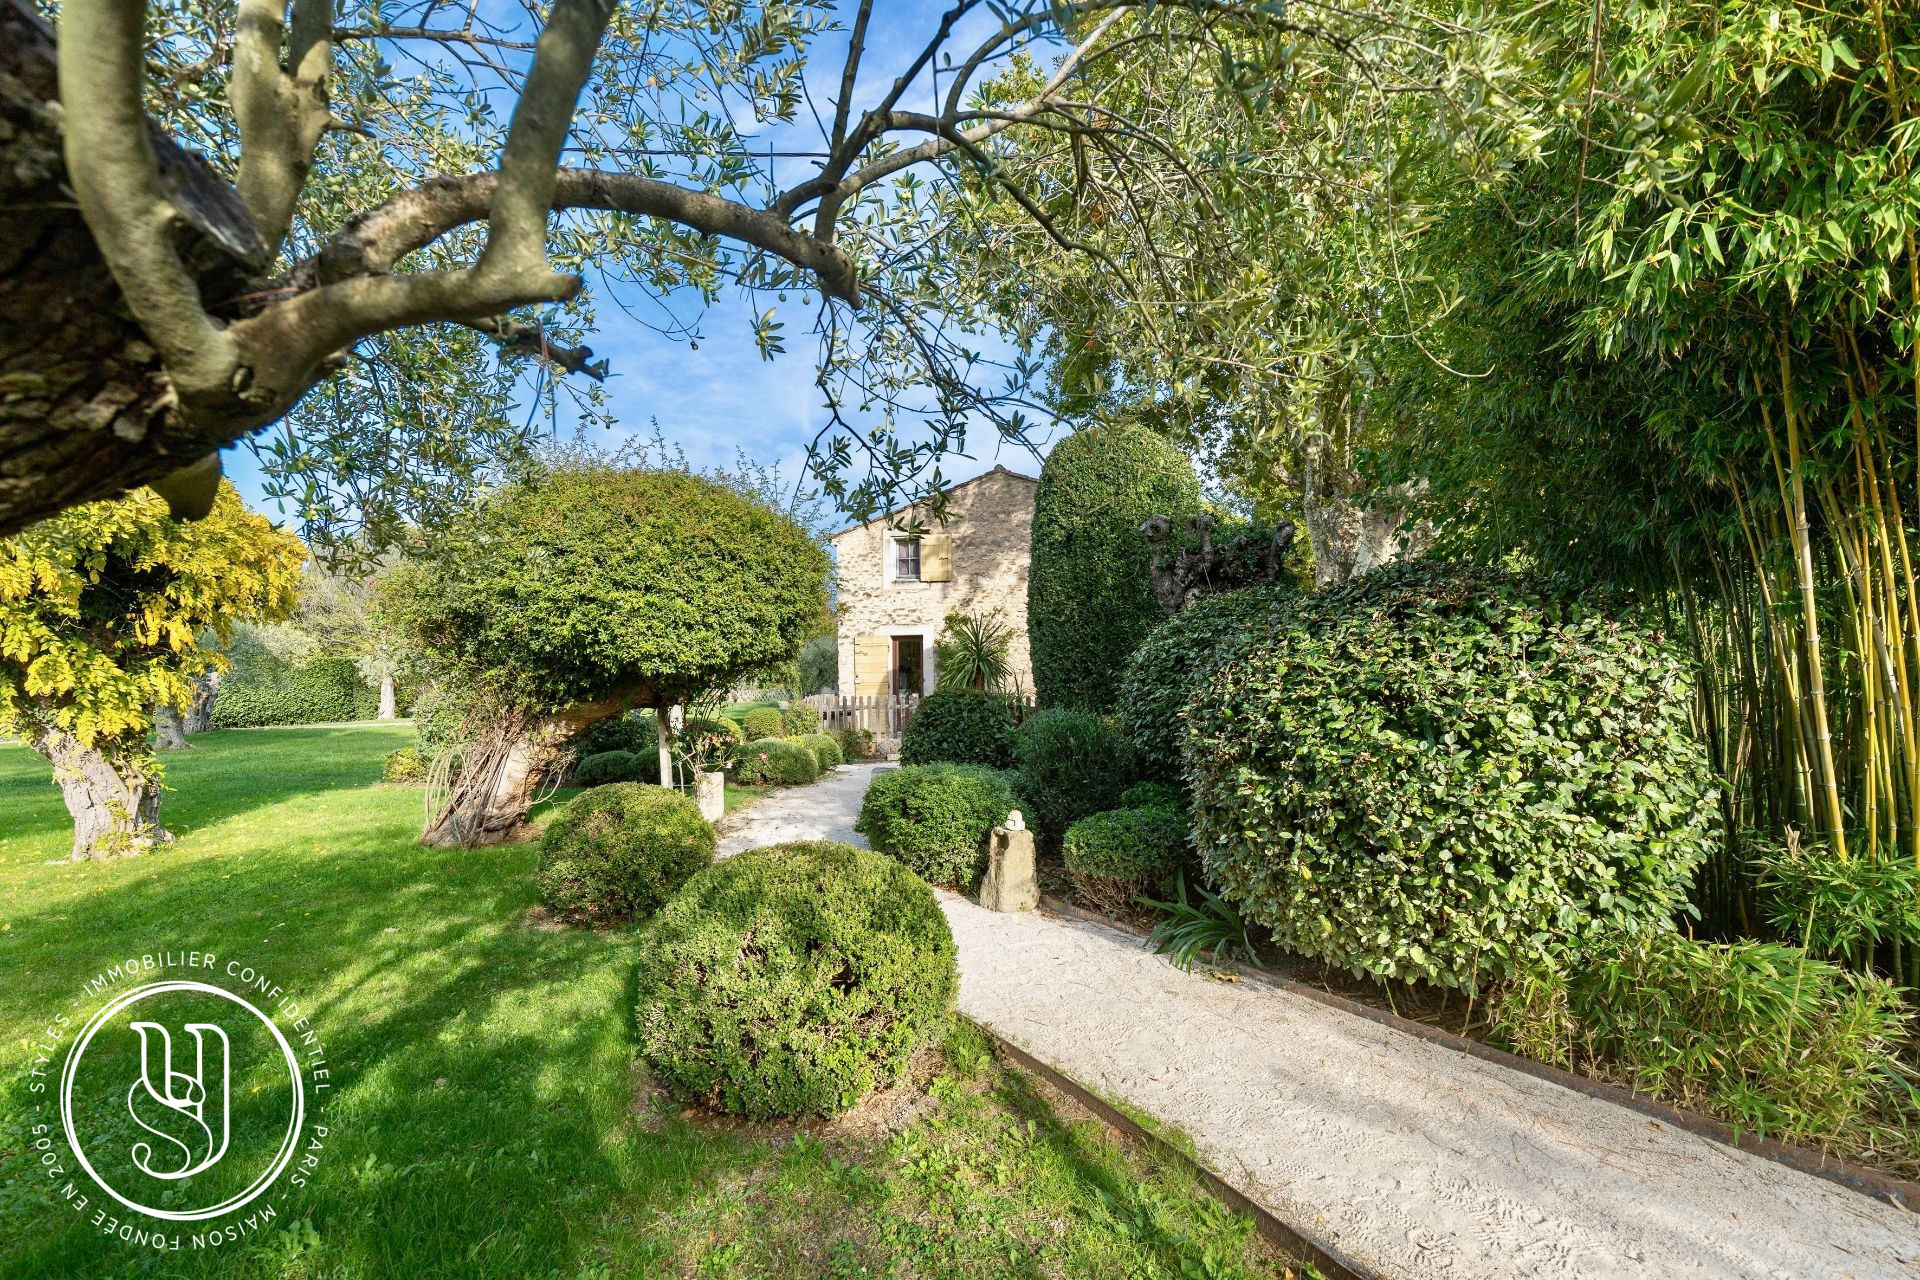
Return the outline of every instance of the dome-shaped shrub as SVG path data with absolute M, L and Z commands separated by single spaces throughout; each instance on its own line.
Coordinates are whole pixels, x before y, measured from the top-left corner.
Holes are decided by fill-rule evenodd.
M 855 829 L 880 851 L 902 863 L 931 884 L 966 885 L 979 875 L 986 861 L 988 835 L 1019 804 L 1004 774 L 982 766 L 937 764 L 906 767 L 875 773 L 865 794 Z
M 1015 785 L 1030 825 L 1057 851 L 1068 827 L 1083 817 L 1118 807 L 1121 794 L 1135 779 L 1134 752 L 1109 719 L 1080 711 L 1053 709 L 1032 714 L 1014 734 Z
M 1188 815 L 1176 807 L 1150 806 L 1098 813 L 1074 823 L 1066 833 L 1063 852 L 1065 866 L 1084 900 L 1096 909 L 1116 914 L 1131 908 L 1138 897 L 1170 897 L 1180 868 L 1188 862 Z
M 979 764 L 998 769 L 1007 767 L 1011 759 L 1012 705 L 1004 695 L 967 689 L 947 689 L 923 698 L 902 736 L 900 759 L 906 765 L 941 763 Z
M 818 733 L 822 719 L 819 712 L 804 702 L 794 701 L 780 712 L 783 736 L 802 737 Z
M 781 711 L 772 707 L 763 707 L 747 712 L 742 721 L 744 739 L 749 742 L 785 736 Z
M 1138 756 L 1140 771 L 1154 778 L 1171 779 L 1179 775 L 1182 715 L 1191 695 L 1238 644 L 1255 640 L 1266 632 L 1265 619 L 1299 598 L 1292 586 L 1255 587 L 1204 597 L 1155 627 L 1126 662 L 1115 711 Z
M 613 924 L 650 915 L 698 870 L 712 862 L 716 836 L 692 800 L 671 789 L 628 782 L 592 788 L 577 796 L 551 820 L 542 838 L 536 880 L 543 899 L 561 916 L 595 924 Z
M 1167 808 L 1184 811 L 1189 807 L 1186 792 L 1177 785 L 1159 781 L 1149 780 L 1140 782 L 1126 788 L 1121 794 L 1118 807 L 1122 809 Z
M 730 755 L 736 781 L 745 785 L 803 785 L 817 780 L 821 771 L 817 756 L 801 743 L 778 738 L 765 738 L 739 744 L 732 748 Z
M 658 754 L 642 755 L 626 750 L 612 750 L 586 756 L 575 765 L 573 781 L 584 787 L 598 787 L 609 783 L 646 781 L 649 770 L 658 776 Z
M 1417 562 L 1386 568 L 1278 614 L 1270 638 L 1239 650 L 1196 694 L 1186 713 L 1185 768 L 1192 789 L 1196 843 L 1209 878 L 1251 919 L 1274 929 L 1280 944 L 1351 970 L 1471 989 L 1503 975 L 1520 955 L 1571 952 L 1608 930 L 1663 923 L 1684 906 L 1691 874 L 1718 837 L 1716 785 L 1703 748 L 1689 731 L 1690 690 L 1683 666 L 1654 636 L 1602 611 L 1557 598 L 1541 582 L 1444 564 Z
M 903 866 L 871 852 L 832 842 L 803 842 L 759 849 L 718 863 L 696 876 L 648 925 L 639 967 L 637 1021 L 641 1053 L 662 1083 L 680 1096 L 719 1110 L 756 1118 L 841 1113 L 870 1091 L 897 1079 L 913 1054 L 945 1032 L 957 984 L 954 944 L 946 921 L 930 889 Z
M 820 773 L 824 774 L 844 762 L 838 740 L 831 735 L 819 733 L 808 733 L 792 738 L 815 756 Z

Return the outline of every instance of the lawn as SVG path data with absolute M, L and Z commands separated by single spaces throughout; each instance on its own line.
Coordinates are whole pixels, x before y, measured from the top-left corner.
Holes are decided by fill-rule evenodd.
M 1178 1167 L 1132 1151 L 994 1061 L 977 1035 L 964 1027 L 922 1065 L 920 1085 L 855 1123 L 781 1130 L 717 1125 L 656 1095 L 633 1062 L 630 1006 L 635 934 L 553 930 L 529 924 L 531 846 L 448 853 L 419 847 L 421 791 L 379 783 L 383 754 L 412 740 L 407 727 L 369 726 L 216 732 L 170 761 L 165 818 L 179 841 L 148 858 L 104 865 L 67 865 L 67 820 L 42 760 L 19 746 L 0 746 L 0 1228 L 0 1276 L 541 1277 L 1029 1276 L 1180 1277 L 1287 1276 L 1287 1266 Z M 315 1178 L 294 1197 L 285 1225 L 210 1252 L 140 1253 L 57 1205 L 24 1149 L 26 1047 L 83 980 L 114 958 L 159 949 L 207 948 L 269 970 L 316 1011 L 338 1088 L 328 1107 L 333 1132 Z

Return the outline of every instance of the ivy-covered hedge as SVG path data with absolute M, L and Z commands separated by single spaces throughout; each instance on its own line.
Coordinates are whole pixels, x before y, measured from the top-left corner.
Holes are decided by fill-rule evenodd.
M 1138 755 L 1142 773 L 1167 781 L 1179 776 L 1182 715 L 1191 695 L 1239 645 L 1263 635 L 1263 620 L 1299 598 L 1290 586 L 1254 587 L 1202 598 L 1154 628 L 1126 662 L 1115 712 Z
M 1139 426 L 1112 424 L 1077 431 L 1056 445 L 1044 464 L 1035 497 L 1028 598 L 1028 628 L 1037 697 L 1041 707 L 1066 706 L 1105 712 L 1114 706 L 1124 662 L 1161 615 L 1151 589 L 1151 552 L 1138 527 L 1153 515 L 1169 515 L 1179 524 L 1201 508 L 1200 490 L 1190 460 L 1164 438 Z
M 832 842 L 804 842 L 753 850 L 703 870 L 649 923 L 639 952 L 637 1024 L 641 1053 L 662 1083 L 681 1097 L 714 1109 L 756 1118 L 837 1114 L 900 1076 L 913 1054 L 946 1031 L 957 987 L 956 950 L 944 916 L 929 887 L 904 867 L 875 853 Z
M 965 886 L 984 870 L 989 834 L 1018 804 L 1004 773 L 978 765 L 930 764 L 876 772 L 870 783 L 854 828 L 878 850 L 901 862 L 930 883 Z
M 1667 921 L 1684 908 L 1691 874 L 1718 838 L 1717 788 L 1704 749 L 1689 731 L 1690 692 L 1685 668 L 1657 637 L 1605 612 L 1557 597 L 1544 582 L 1440 563 L 1418 562 L 1386 568 L 1274 614 L 1268 638 L 1240 649 L 1194 694 L 1183 752 L 1206 875 L 1252 920 L 1272 928 L 1280 944 L 1353 971 L 1472 989 L 1502 976 L 1520 956 L 1575 952 L 1594 937 Z
M 900 760 L 907 765 L 942 763 L 977 764 L 1000 770 L 1010 764 L 1013 723 L 1012 704 L 1006 696 L 966 688 L 935 691 L 920 702 L 902 737 Z
M 291 669 L 265 664 L 239 678 L 224 679 L 214 703 L 214 723 L 221 727 L 249 727 L 347 721 L 369 717 L 377 707 L 377 691 L 367 690 L 360 682 L 354 658 L 322 655 Z M 366 717 L 359 716 L 357 703 L 363 691 L 374 695 Z

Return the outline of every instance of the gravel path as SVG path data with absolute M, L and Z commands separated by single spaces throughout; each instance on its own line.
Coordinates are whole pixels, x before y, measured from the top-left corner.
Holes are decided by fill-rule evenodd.
M 1625 1109 L 1457 1052 L 1284 991 L 1182 973 L 1116 930 L 1039 914 L 999 915 L 942 892 L 961 958 L 960 1011 L 1082 1084 L 1173 1126 L 1194 1140 L 1203 1159 L 1251 1197 L 1379 1275 L 1392 1278 L 1601 1277 L 1865 1280 L 1920 1275 L 1920 1217 Z M 801 837 L 847 839 L 870 766 L 845 767 L 818 785 L 764 797 L 724 834 L 723 853 Z

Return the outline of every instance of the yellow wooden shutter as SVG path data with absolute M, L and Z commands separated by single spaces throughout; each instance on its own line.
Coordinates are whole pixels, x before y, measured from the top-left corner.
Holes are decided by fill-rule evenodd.
M 888 637 L 876 634 L 856 635 L 854 642 L 854 696 L 883 696 L 888 694 L 891 647 Z
M 921 538 L 921 580 L 931 582 L 946 582 L 952 580 L 952 548 L 950 535 L 929 533 Z

